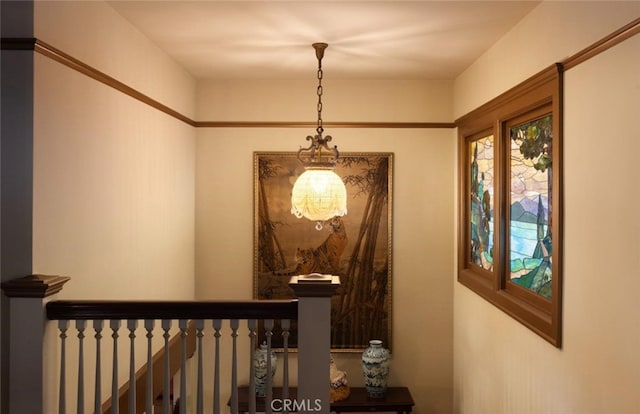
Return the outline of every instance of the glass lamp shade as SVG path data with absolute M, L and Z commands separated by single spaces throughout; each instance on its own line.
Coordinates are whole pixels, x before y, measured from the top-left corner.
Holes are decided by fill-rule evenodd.
M 292 206 L 291 211 L 296 217 L 300 218 L 304 217 L 313 221 L 324 221 L 332 218 L 336 216 L 343 216 L 347 213 L 346 192 L 345 186 L 341 178 L 331 169 L 308 168 L 296 181 L 292 191 Z

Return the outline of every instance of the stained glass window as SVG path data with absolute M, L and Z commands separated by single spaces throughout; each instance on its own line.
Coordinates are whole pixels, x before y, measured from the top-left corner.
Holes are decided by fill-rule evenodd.
M 510 158 L 510 195 L 509 250 L 510 280 L 515 283 L 549 299 L 552 295 L 551 283 L 552 279 L 551 255 L 552 249 L 551 227 L 549 225 L 549 215 L 551 203 L 552 155 L 552 115 L 547 116 L 510 128 L 511 153 Z
M 493 243 L 494 225 L 493 221 L 494 171 L 494 139 L 493 134 L 471 142 L 470 149 L 471 153 L 470 180 L 470 261 L 487 270 L 493 270 Z
M 459 139 L 459 194 L 458 281 L 557 346 L 561 345 L 562 276 L 562 201 L 561 197 L 562 175 L 562 67 L 553 65 L 457 120 Z

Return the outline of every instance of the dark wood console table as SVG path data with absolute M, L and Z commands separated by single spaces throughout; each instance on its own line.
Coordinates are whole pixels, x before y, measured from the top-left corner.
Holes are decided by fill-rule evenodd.
M 391 387 L 387 388 L 386 397 L 378 399 L 369 398 L 364 387 L 352 387 L 350 395 L 346 400 L 335 402 L 330 404 L 330 411 L 335 413 L 352 412 L 395 412 L 399 414 L 410 414 L 414 405 L 412 397 L 407 387 Z M 249 410 L 249 388 L 247 386 L 238 388 L 238 407 L 239 413 L 247 413 Z M 256 397 L 256 412 L 264 412 L 265 397 Z M 282 389 L 278 387 L 273 387 L 273 399 L 280 399 L 282 394 Z M 295 399 L 297 392 L 296 387 L 289 387 L 289 399 Z

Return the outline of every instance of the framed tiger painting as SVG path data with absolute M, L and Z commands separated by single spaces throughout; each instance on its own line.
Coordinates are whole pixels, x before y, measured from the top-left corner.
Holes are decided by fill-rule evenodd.
M 304 169 L 295 152 L 254 152 L 254 299 L 281 299 L 294 298 L 289 286 L 290 277 L 301 274 L 320 273 L 340 276 L 341 285 L 331 302 L 331 347 L 334 352 L 361 352 L 371 339 L 379 339 L 391 349 L 392 221 L 392 197 L 393 153 L 341 153 L 335 171 L 344 181 L 347 191 L 347 215 L 326 220 L 319 231 L 315 222 L 296 218 L 291 212 L 291 192 L 294 182 Z M 293 322 L 288 345 L 295 348 L 297 343 L 297 328 Z M 282 347 L 282 339 L 276 327 L 272 340 L 274 348 Z

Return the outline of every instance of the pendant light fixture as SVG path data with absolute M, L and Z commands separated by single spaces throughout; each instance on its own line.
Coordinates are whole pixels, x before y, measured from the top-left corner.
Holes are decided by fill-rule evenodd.
M 318 81 L 317 94 L 318 98 L 317 109 L 318 118 L 315 136 L 307 136 L 306 140 L 311 142 L 310 146 L 305 148 L 300 147 L 297 156 L 304 166 L 305 170 L 298 178 L 293 187 L 291 200 L 292 204 L 291 211 L 298 219 L 303 217 L 316 222 L 316 229 L 321 230 L 323 226 L 323 222 L 337 216 L 343 216 L 347 213 L 346 196 L 346 188 L 343 181 L 334 171 L 339 155 L 337 146 L 329 147 L 328 143 L 332 140 L 331 136 L 323 137 L 322 102 L 323 89 L 322 84 L 323 73 L 322 68 L 322 60 L 324 52 L 328 45 L 324 43 L 313 43 L 318 61 Z

